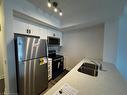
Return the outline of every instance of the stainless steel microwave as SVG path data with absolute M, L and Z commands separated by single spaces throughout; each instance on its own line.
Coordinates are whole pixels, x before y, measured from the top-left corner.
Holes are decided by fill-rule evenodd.
M 59 47 L 60 43 L 60 38 L 48 36 L 47 39 L 48 46 L 49 45 L 58 45 Z

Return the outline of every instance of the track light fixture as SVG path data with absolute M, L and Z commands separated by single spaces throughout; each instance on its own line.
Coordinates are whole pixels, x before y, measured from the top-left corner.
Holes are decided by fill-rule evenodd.
M 48 0 L 47 5 L 49 8 L 53 7 L 54 12 L 58 13 L 56 12 L 58 12 L 61 17 L 63 14 L 61 9 L 59 8 L 58 7 L 58 3 L 56 2 L 52 2 L 49 0 Z
M 62 16 L 63 15 L 61 10 L 60 9 L 59 15 Z
M 57 12 L 58 11 L 57 6 L 58 5 L 57 2 L 54 2 L 52 3 L 54 8 L 54 12 Z
M 47 3 L 47 4 L 49 8 L 52 6 L 50 2 Z

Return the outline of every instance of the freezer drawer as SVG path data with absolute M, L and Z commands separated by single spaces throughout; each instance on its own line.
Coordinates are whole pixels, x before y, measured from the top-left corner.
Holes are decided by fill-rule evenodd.
M 48 67 L 46 62 L 45 64 L 39 65 L 41 64 L 35 64 L 35 66 L 34 73 L 35 71 L 34 76 L 34 80 L 35 94 L 33 95 L 38 95 L 39 94 L 43 91 L 48 87 Z M 40 60 L 36 60 L 39 62 L 37 63 L 40 63 Z
M 43 64 L 40 61 L 40 59 L 35 59 L 33 60 L 25 61 L 21 63 L 18 63 L 17 66 L 18 69 L 16 70 L 18 71 L 17 74 L 18 78 L 17 76 L 18 80 L 18 94 L 21 95 L 37 95 L 39 94 L 48 87 L 48 68 L 47 63 Z

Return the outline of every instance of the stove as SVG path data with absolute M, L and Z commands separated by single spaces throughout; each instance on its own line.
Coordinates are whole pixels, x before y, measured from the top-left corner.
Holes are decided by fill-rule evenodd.
M 48 57 L 51 58 L 52 58 L 52 79 L 54 79 L 62 73 L 64 69 L 64 57 L 61 55 L 57 55 L 55 50 L 50 50 L 48 53 Z

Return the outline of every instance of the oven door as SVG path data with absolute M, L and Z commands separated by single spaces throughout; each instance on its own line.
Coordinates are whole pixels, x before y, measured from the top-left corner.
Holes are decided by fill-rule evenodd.
M 63 67 L 64 59 L 62 56 L 61 58 L 53 59 L 52 62 L 52 77 L 53 79 L 60 75 L 63 71 Z

